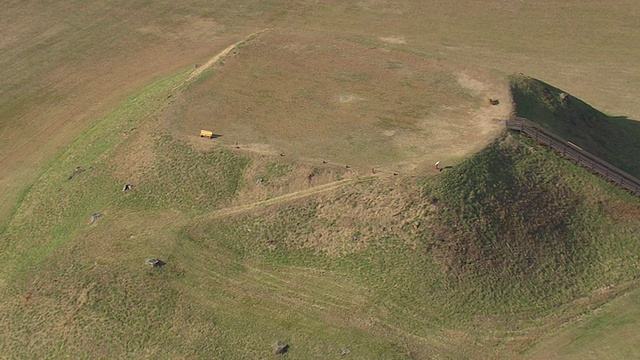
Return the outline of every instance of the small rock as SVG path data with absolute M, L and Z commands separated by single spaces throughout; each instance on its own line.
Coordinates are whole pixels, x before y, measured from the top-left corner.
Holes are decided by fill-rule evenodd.
M 341 354 L 342 356 L 346 356 L 346 355 L 350 354 L 350 349 L 347 347 L 341 349 Z
M 81 166 L 77 166 L 72 174 L 68 179 L 70 180 L 76 175 L 81 173 L 85 171 L 85 169 Z
M 97 213 L 93 213 L 90 218 L 90 222 L 93 223 L 99 219 L 102 215 L 103 214 Z
M 165 265 L 166 263 L 158 259 L 154 258 L 149 258 L 151 259 L 147 259 L 146 264 L 154 268 L 159 268 Z
M 284 354 L 288 351 L 289 347 L 289 345 L 283 342 L 279 341 L 275 343 L 273 347 L 273 353 L 276 354 Z

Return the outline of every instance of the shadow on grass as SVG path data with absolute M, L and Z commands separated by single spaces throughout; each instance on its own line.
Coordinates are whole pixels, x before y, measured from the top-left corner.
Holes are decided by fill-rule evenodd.
M 640 121 L 623 116 L 610 116 L 603 113 L 581 100 L 559 89 L 539 80 L 521 75 L 515 75 L 510 78 L 512 92 L 518 116 L 526 118 L 542 126 L 591 153 L 607 161 L 634 176 L 640 177 L 640 125 Z

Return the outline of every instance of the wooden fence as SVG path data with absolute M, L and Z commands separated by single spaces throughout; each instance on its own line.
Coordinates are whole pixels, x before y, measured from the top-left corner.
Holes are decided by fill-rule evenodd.
M 598 174 L 613 183 L 627 190 L 636 195 L 640 196 L 640 180 L 597 157 L 587 152 L 576 145 L 536 125 L 524 118 L 517 118 L 505 121 L 508 129 L 520 132 L 530 137 L 540 144 L 568 159 L 572 160 L 593 172 Z

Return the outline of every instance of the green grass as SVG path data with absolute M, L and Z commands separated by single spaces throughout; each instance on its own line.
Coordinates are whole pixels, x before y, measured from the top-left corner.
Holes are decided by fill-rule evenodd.
M 25 357 L 55 357 L 64 354 L 106 354 L 113 357 L 179 356 L 198 357 L 265 357 L 276 340 L 290 343 L 289 358 L 322 358 L 338 356 L 343 347 L 351 348 L 353 358 L 500 357 L 516 355 L 539 339 L 544 330 L 590 310 L 607 298 L 591 297 L 601 288 L 622 284 L 638 277 L 638 200 L 583 170 L 524 140 L 505 137 L 461 164 L 430 179 L 394 182 L 376 180 L 358 183 L 338 191 L 225 218 L 195 217 L 230 202 L 241 188 L 249 161 L 220 148 L 200 151 L 167 135 L 138 136 L 155 117 L 158 101 L 184 77 L 178 76 L 150 87 L 98 123 L 59 158 L 26 195 L 3 238 L 3 300 L 0 311 L 7 336 L 0 341 L 1 351 Z M 152 161 L 142 169 L 133 193 L 122 194 L 118 159 L 151 139 Z M 265 176 L 277 179 L 296 169 L 293 164 L 254 157 L 252 161 L 264 161 Z M 160 257 L 168 265 L 155 270 L 144 267 L 145 258 Z M 89 226 L 87 216 L 94 211 L 106 214 L 96 223 Z M 69 172 L 80 163 L 88 170 L 68 180 Z M 46 318 L 53 325 L 43 329 L 40 322 Z
M 636 233 L 640 228 L 634 216 L 639 212 L 638 201 L 616 188 L 532 144 L 522 145 L 511 139 L 508 144 L 497 143 L 439 178 L 426 181 L 422 200 L 413 199 L 427 206 L 437 197 L 437 210 L 428 211 L 417 218 L 431 225 L 422 230 L 407 226 L 400 233 L 371 235 L 361 238 L 369 244 L 360 250 L 336 257 L 315 250 L 309 239 L 328 225 L 337 233 L 342 229 L 334 222 L 327 222 L 319 214 L 320 204 L 331 204 L 333 200 L 311 201 L 283 206 L 273 215 L 249 215 L 243 218 L 191 225 L 180 251 L 195 266 L 210 263 L 215 280 L 200 279 L 192 284 L 193 292 L 215 293 L 227 283 L 242 287 L 243 303 L 258 294 L 263 302 L 277 304 L 284 300 L 287 310 L 303 316 L 300 324 L 287 326 L 290 331 L 316 334 L 296 344 L 305 349 L 292 351 L 291 357 L 323 357 L 321 352 L 305 352 L 319 342 L 328 341 L 322 332 L 335 327 L 332 323 L 315 323 L 306 317 L 316 318 L 308 302 L 323 306 L 324 315 L 330 318 L 341 316 L 340 305 L 347 306 L 351 319 L 371 319 L 368 339 L 358 339 L 359 349 L 371 351 L 392 340 L 402 352 L 422 355 L 447 354 L 454 357 L 468 357 L 485 346 L 495 351 L 522 351 L 539 335 L 537 326 L 565 321 L 590 309 L 602 301 L 591 297 L 597 290 L 635 279 L 640 272 Z M 360 210 L 366 193 L 374 190 L 377 184 L 335 195 L 344 201 L 353 201 L 355 213 Z M 315 279 L 314 286 L 282 274 L 291 272 L 302 274 L 323 274 L 342 285 L 336 288 Z M 258 319 L 266 314 L 237 307 L 227 315 L 241 319 L 249 312 Z M 364 217 L 361 222 L 351 223 L 352 234 L 366 234 L 368 223 Z M 363 306 L 354 305 L 351 290 L 361 288 L 365 298 Z M 627 211 L 622 217 L 597 206 L 599 202 Z M 497 340 L 515 333 L 528 341 Z M 256 281 L 250 267 L 260 268 L 261 281 Z M 465 334 L 456 339 L 446 339 L 446 333 Z M 470 337 L 480 344 L 480 348 L 466 344 Z M 334 296 L 333 303 L 324 303 L 326 294 Z M 447 232 L 454 227 L 460 229 L 449 238 Z M 275 320 L 270 326 L 277 329 L 284 325 Z M 221 258 L 209 259 L 207 254 L 218 254 Z M 529 192 L 530 200 L 521 195 L 523 191 Z M 574 303 L 575 299 L 586 298 L 586 302 Z M 406 242 L 418 240 L 411 248 Z
M 153 150 L 155 154 L 154 164 L 143 175 L 144 181 L 138 185 L 140 189 L 127 198 L 127 205 L 139 210 L 164 209 L 176 209 L 197 213 L 218 208 L 233 198 L 240 189 L 243 179 L 244 171 L 249 164 L 249 160 L 235 156 L 230 151 L 221 149 L 202 152 L 198 152 L 186 144 L 178 142 L 167 135 L 156 138 Z
M 80 229 L 88 226 L 89 216 L 95 212 L 101 212 L 118 201 L 113 195 L 120 191 L 122 184 L 111 174 L 106 160 L 113 155 L 124 134 L 134 128 L 161 106 L 157 99 L 164 97 L 177 84 L 184 79 L 184 74 L 180 73 L 151 85 L 126 101 L 119 107 L 92 126 L 85 134 L 69 145 L 59 157 L 50 164 L 48 168 L 22 199 L 12 219 L 3 234 L 3 261 L 10 259 L 12 270 L 19 272 L 23 270 L 31 269 L 51 252 L 68 240 Z M 69 178 L 77 166 L 83 166 L 86 170 L 70 179 Z M 29 241 L 21 241 L 17 239 L 29 239 Z
M 272 181 L 282 177 L 291 172 L 293 167 L 291 164 L 283 162 L 269 162 L 265 167 L 264 173 L 260 177 L 266 182 Z
M 463 282 L 476 282 L 480 288 L 493 290 L 486 294 L 479 294 L 490 306 L 485 311 L 530 311 L 544 313 L 598 288 L 634 278 L 638 270 L 637 261 L 640 254 L 634 248 L 637 237 L 630 229 L 639 226 L 633 217 L 638 215 L 637 200 L 602 180 L 590 176 L 588 172 L 534 146 L 514 142 L 510 145 L 496 143 L 454 169 L 445 172 L 435 184 L 427 187 L 428 193 L 436 202 L 438 220 L 434 228 L 436 240 L 436 253 L 441 254 L 443 265 L 451 275 Z M 603 208 L 618 202 L 620 196 L 635 204 L 619 214 L 607 213 Z
M 581 318 L 568 326 L 546 338 L 528 352 L 526 358 L 535 359 L 624 359 L 637 358 L 640 354 L 637 347 L 640 312 L 639 290 L 635 289 L 627 294 L 615 299 L 603 306 L 595 312 Z

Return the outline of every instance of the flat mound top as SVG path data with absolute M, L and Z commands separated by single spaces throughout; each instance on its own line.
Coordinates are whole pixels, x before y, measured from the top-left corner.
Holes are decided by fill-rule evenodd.
M 212 68 L 205 71 L 178 97 L 164 114 L 175 134 L 195 141 L 200 129 L 211 130 L 220 137 L 209 143 L 227 146 L 237 144 L 242 148 L 269 154 L 283 154 L 294 159 L 329 162 L 365 169 L 372 167 L 405 171 L 420 168 L 435 161 L 456 161 L 483 146 L 494 136 L 500 124 L 494 119 L 507 117 L 511 110 L 508 82 L 501 77 L 483 71 L 458 68 L 453 64 L 383 44 L 365 44 L 321 33 L 277 30 L 264 32 L 238 45 Z M 499 106 L 489 106 L 487 98 L 503 99 Z

